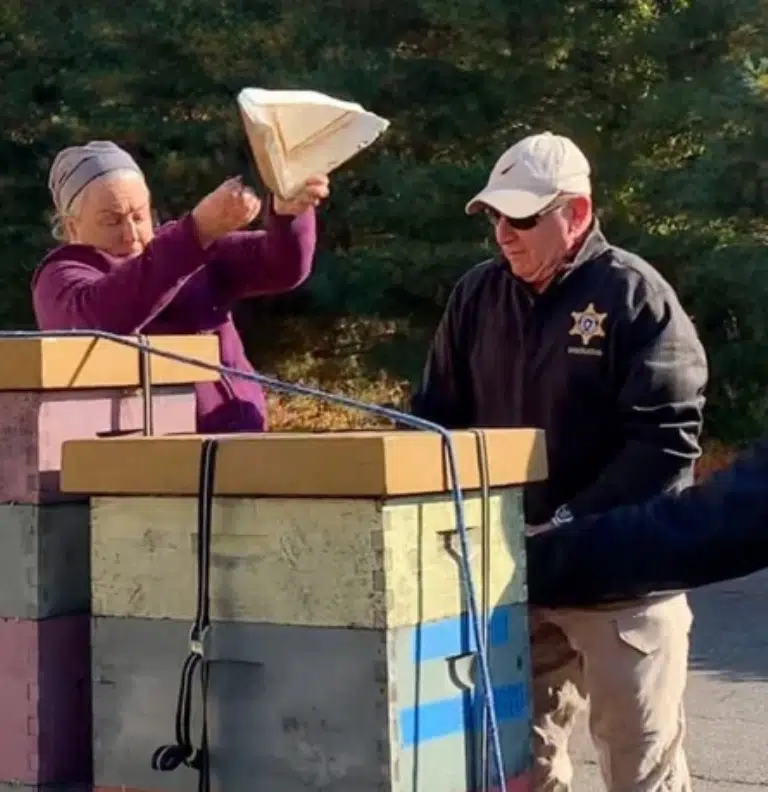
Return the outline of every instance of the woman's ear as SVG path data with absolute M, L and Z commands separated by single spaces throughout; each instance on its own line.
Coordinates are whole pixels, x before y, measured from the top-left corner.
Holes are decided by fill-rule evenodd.
M 65 240 L 72 243 L 73 242 L 78 242 L 77 225 L 74 219 L 70 216 L 66 216 L 62 218 L 61 224 L 64 234 Z

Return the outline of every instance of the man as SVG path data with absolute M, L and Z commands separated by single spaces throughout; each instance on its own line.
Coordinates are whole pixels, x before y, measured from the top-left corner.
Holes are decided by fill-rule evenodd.
M 536 604 L 559 607 L 579 607 L 645 596 L 653 592 L 672 591 L 696 587 L 749 574 L 768 567 L 768 438 L 767 434 L 729 468 L 716 474 L 708 480 L 679 494 L 665 494 L 642 504 L 621 507 L 603 514 L 576 520 L 553 531 L 544 531 L 528 539 L 527 560 L 530 600 Z M 610 563 L 601 563 L 601 558 L 611 558 Z
M 582 151 L 568 138 L 546 133 L 526 137 L 500 156 L 485 187 L 467 206 L 468 214 L 485 211 L 492 223 L 501 255 L 470 270 L 455 287 L 435 335 L 413 412 L 450 428 L 535 426 L 545 429 L 548 448 L 549 478 L 525 490 L 526 519 L 532 526 L 552 525 L 689 486 L 699 445 L 707 370 L 705 353 L 673 290 L 646 261 L 608 244 L 593 215 L 589 165 Z M 682 745 L 684 729 L 682 701 L 687 672 L 688 636 L 692 617 L 684 594 L 674 593 L 600 609 L 565 610 L 531 608 L 531 632 L 535 720 L 534 725 L 535 789 L 539 792 L 571 790 L 572 767 L 568 755 L 568 741 L 576 714 L 587 694 L 591 699 L 591 729 L 608 792 L 680 792 L 691 789 Z

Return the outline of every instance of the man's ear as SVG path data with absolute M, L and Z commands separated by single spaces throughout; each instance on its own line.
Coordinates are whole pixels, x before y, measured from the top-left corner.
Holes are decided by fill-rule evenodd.
M 579 236 L 585 232 L 590 226 L 593 217 L 592 202 L 590 196 L 576 195 L 569 201 L 570 221 L 571 230 L 575 236 Z

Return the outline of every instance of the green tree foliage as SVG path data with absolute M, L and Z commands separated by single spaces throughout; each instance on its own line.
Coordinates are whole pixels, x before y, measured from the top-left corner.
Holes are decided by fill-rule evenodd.
M 489 167 L 504 147 L 528 132 L 549 129 L 574 136 L 593 160 L 601 218 L 611 238 L 649 258 L 676 284 L 704 339 L 711 357 L 710 430 L 726 440 L 747 438 L 768 423 L 768 378 L 765 241 L 768 164 L 768 66 L 765 62 L 768 8 L 763 0 L 432 0 L 248 0 L 140 0 L 126 5 L 65 0 L 4 0 L 0 5 L 0 67 L 5 78 L 0 101 L 0 154 L 2 193 L 0 315 L 7 326 L 29 324 L 28 276 L 50 242 L 45 224 L 49 205 L 45 182 L 51 158 L 60 145 L 110 137 L 131 149 L 148 171 L 161 216 L 177 215 L 227 175 L 250 168 L 234 97 L 242 86 L 313 88 L 359 101 L 392 121 L 391 130 L 377 145 L 334 176 L 334 198 L 322 216 L 322 245 L 314 277 L 301 292 L 277 303 L 283 312 L 333 316 L 377 315 L 427 326 L 434 321 L 455 278 L 493 250 L 483 221 L 463 216 L 463 204 L 483 183 Z M 275 310 L 263 301 L 254 311 Z

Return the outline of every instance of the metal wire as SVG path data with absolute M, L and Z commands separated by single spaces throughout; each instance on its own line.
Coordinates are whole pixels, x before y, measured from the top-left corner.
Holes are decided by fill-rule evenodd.
M 481 607 L 480 615 L 483 638 L 486 651 L 490 643 L 490 625 L 491 605 L 490 598 L 491 570 L 490 483 L 486 438 L 483 430 L 475 429 L 471 431 L 475 435 L 478 466 L 480 475 L 481 497 Z M 480 778 L 479 789 L 483 792 L 489 792 L 491 785 L 491 767 L 489 761 L 489 725 L 488 710 L 484 707 L 481 712 L 480 745 Z
M 499 785 L 503 786 L 504 768 L 501 744 L 488 660 L 484 620 L 480 618 L 471 567 L 462 491 L 459 484 L 456 456 L 450 432 L 440 425 L 393 409 L 368 404 L 345 396 L 329 393 L 308 386 L 283 382 L 267 375 L 241 371 L 228 366 L 213 364 L 171 351 L 154 348 L 146 336 L 132 337 L 96 330 L 60 330 L 56 331 L 0 331 L 0 338 L 54 339 L 67 338 L 101 339 L 139 350 L 144 355 L 153 355 L 224 375 L 255 382 L 279 392 L 308 396 L 391 420 L 414 429 L 435 432 L 441 436 L 450 479 L 456 524 L 461 544 L 461 578 L 468 607 L 474 642 L 478 649 L 481 687 L 488 727 L 487 731 Z
M 140 353 L 140 384 L 142 399 L 143 425 L 143 436 L 150 436 L 154 435 L 154 411 L 152 395 L 152 377 L 151 356 L 148 350 L 149 344 L 149 340 L 147 336 L 140 334 L 137 338 L 144 347 Z

